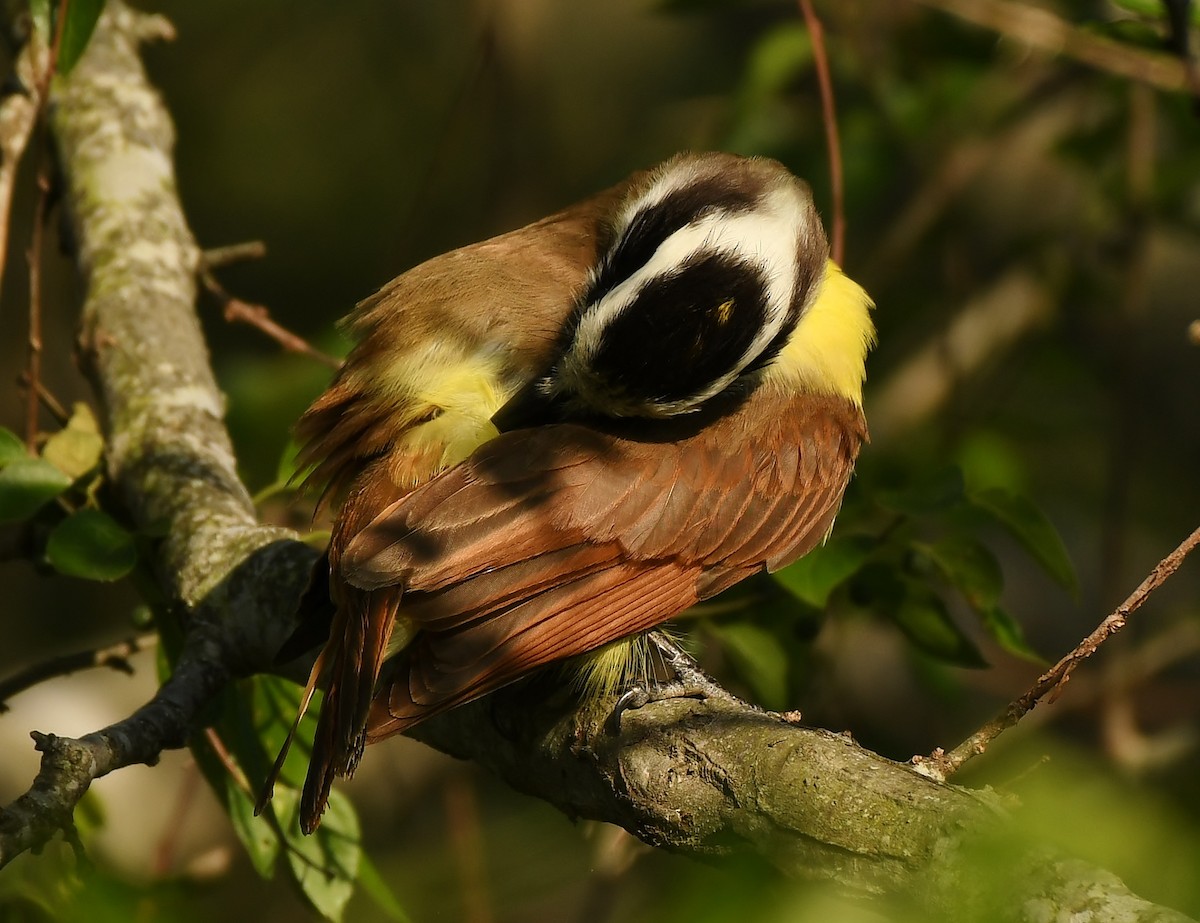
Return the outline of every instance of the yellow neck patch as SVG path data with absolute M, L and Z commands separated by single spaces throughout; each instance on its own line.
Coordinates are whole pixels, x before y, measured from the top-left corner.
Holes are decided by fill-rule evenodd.
M 866 354 L 875 341 L 875 330 L 869 314 L 875 304 L 863 289 L 844 274 L 840 267 L 830 260 L 816 300 L 808 309 L 769 370 L 767 379 L 814 392 L 833 394 L 848 398 L 857 406 L 861 406 Z

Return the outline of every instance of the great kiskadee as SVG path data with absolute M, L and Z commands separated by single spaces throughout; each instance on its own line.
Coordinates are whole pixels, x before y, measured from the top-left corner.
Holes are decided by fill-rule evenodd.
M 821 542 L 829 532 L 866 430 L 861 405 L 865 355 L 873 339 L 869 297 L 834 265 L 807 186 L 772 160 L 711 153 L 681 155 L 585 201 L 516 231 L 433 258 L 403 274 L 361 305 L 350 321 L 359 338 L 344 366 L 299 422 L 303 461 L 329 497 L 343 497 L 328 549 L 328 587 L 336 614 L 308 686 L 327 684 L 302 803 L 301 824 L 308 833 L 319 821 L 334 777 L 352 774 L 366 745 L 503 686 L 544 665 L 576 657 L 591 684 L 608 687 L 624 678 L 641 634 L 750 575 L 783 567 Z

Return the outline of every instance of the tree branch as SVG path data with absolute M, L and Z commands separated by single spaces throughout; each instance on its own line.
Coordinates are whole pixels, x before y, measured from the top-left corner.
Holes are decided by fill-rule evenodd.
M 171 163 L 171 122 L 140 68 L 135 43 L 158 23 L 109 0 L 92 45 L 69 79 L 56 88 L 55 124 L 88 287 L 82 343 L 108 418 L 110 472 L 132 519 L 144 531 L 163 535 L 154 567 L 167 610 L 160 624 L 166 640 L 179 628 L 186 637 L 172 676 L 148 704 L 127 719 L 77 740 L 38 736 L 43 763 L 31 789 L 0 814 L 0 863 L 70 827 L 72 809 L 93 779 L 133 762 L 153 762 L 163 748 L 181 745 L 196 726 L 204 706 L 235 675 L 270 669 L 315 555 L 286 531 L 260 526 L 238 477 L 194 308 L 197 251 L 179 207 Z M 1012 920 L 1051 919 L 1090 909 L 1097 920 L 1120 908 L 1128 921 L 1185 919 L 1132 896 L 1118 880 L 1098 870 L 1022 847 L 998 877 L 971 875 L 968 853 L 1009 825 L 991 796 L 936 782 L 860 748 L 852 740 L 721 702 L 667 701 L 626 714 L 619 735 L 604 731 L 610 701 L 580 709 L 561 688 L 547 695 L 545 678 L 513 687 L 425 724 L 417 736 L 449 752 L 484 764 L 521 790 L 545 799 L 569 814 L 616 822 L 650 843 L 691 855 L 751 854 L 791 874 L 822 877 L 860 896 L 905 890 L 923 907 L 964 919 L 1008 906 Z
M 995 796 L 927 779 L 912 767 L 887 760 L 858 746 L 848 735 L 801 727 L 778 717 L 721 701 L 667 700 L 624 715 L 619 736 L 604 730 L 613 701 L 603 701 L 581 710 L 563 691 L 548 691 L 544 680 L 502 690 L 419 726 L 411 735 L 446 752 L 489 768 L 516 789 L 550 802 L 568 815 L 617 824 L 653 846 L 697 857 L 753 856 L 792 877 L 826 881 L 856 896 L 905 893 L 935 919 L 1032 921 L 1069 918 L 1090 911 L 1093 919 L 1186 923 L 1187 917 L 1137 898 L 1112 874 L 1011 838 L 1007 815 Z M 980 874 L 979 850 L 987 850 L 987 874 Z
M 222 422 L 222 398 L 213 378 L 194 308 L 197 250 L 180 208 L 171 158 L 173 131 L 167 112 L 146 78 L 136 51 L 139 40 L 168 33 L 164 20 L 135 13 L 111 1 L 87 51 L 70 76 L 51 85 L 53 122 L 79 247 L 78 262 L 87 282 L 80 349 L 108 419 L 107 465 L 117 493 L 140 532 L 163 535 L 153 567 L 165 602 L 159 624 L 166 637 L 187 632 L 173 675 L 149 703 L 125 720 L 77 740 L 34 734 L 43 762 L 31 789 L 0 813 L 0 866 L 70 826 L 72 810 L 93 780 L 123 766 L 156 760 L 162 749 L 183 746 L 205 705 L 233 676 L 263 668 L 282 641 L 315 554 L 285 530 L 258 525 L 248 493 L 237 478 L 232 448 Z

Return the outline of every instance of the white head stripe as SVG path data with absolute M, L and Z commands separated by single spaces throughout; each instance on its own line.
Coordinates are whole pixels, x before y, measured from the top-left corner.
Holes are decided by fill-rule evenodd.
M 760 354 L 787 321 L 797 278 L 798 227 L 805 227 L 805 202 L 791 186 L 778 186 L 763 195 L 755 209 L 744 211 L 713 210 L 669 235 L 642 266 L 606 293 L 599 302 L 584 307 L 570 358 L 586 366 L 598 350 L 604 330 L 636 301 L 637 297 L 650 281 L 677 273 L 681 267 L 705 254 L 726 253 L 763 270 L 767 298 L 765 322 L 737 365 L 705 391 L 701 401 L 723 389 Z M 637 212 L 647 208 L 644 198 L 635 203 Z

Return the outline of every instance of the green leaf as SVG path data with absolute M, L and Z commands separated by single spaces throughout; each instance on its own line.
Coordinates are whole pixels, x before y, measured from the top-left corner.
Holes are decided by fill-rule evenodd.
M 109 515 L 99 510 L 84 508 L 73 513 L 54 528 L 47 541 L 46 554 L 49 561 L 59 572 L 67 575 L 102 581 L 117 580 L 129 573 L 137 563 L 137 549 L 132 535 Z
M 70 0 L 67 9 L 67 18 L 63 28 L 63 33 L 57 60 L 57 71 L 62 74 L 68 74 L 83 54 L 92 35 L 99 17 L 104 7 L 104 0 Z
M 254 816 L 254 804 L 250 795 L 226 772 L 221 782 L 225 792 L 225 805 L 235 832 L 245 848 L 255 870 L 264 880 L 273 878 L 276 865 L 282 846 L 279 836 L 267 814 Z
M 1029 646 L 1019 623 L 997 605 L 981 613 L 982 623 L 991 636 L 999 643 L 1002 648 L 1016 656 L 1035 663 L 1045 664 L 1046 660 Z
M 8 429 L 0 427 L 0 469 L 12 462 L 31 457 L 26 453 L 24 444 L 20 437 Z
M 245 784 L 260 785 L 296 713 L 301 689 L 294 684 L 275 677 L 258 676 L 245 681 L 221 698 L 221 713 L 213 725 L 228 753 L 246 779 L 235 779 L 204 738 L 192 742 L 198 764 L 228 809 L 234 827 L 258 873 L 268 878 L 272 875 L 280 857 L 286 855 L 285 869 L 306 900 L 327 919 L 339 920 L 354 887 L 362 859 L 357 818 L 349 802 L 335 790 L 318 831 L 308 838 L 301 834 L 298 823 L 299 789 L 304 777 L 306 757 L 311 751 L 315 709 L 302 720 L 267 812 L 255 819 Z
M 988 665 L 977 647 L 951 617 L 942 598 L 916 582 L 909 581 L 899 607 L 890 615 L 893 621 L 918 648 L 939 660 L 966 667 L 984 667 Z
M 65 491 L 72 483 L 72 479 L 43 459 L 26 457 L 11 462 L 0 469 L 0 522 L 15 522 L 29 518 L 45 504 Z
M 877 499 L 880 504 L 891 511 L 908 515 L 922 515 L 946 510 L 961 503 L 964 497 L 964 482 L 961 470 L 956 466 L 946 466 L 921 475 L 902 487 L 879 489 Z
M 997 489 L 978 492 L 970 497 L 972 505 L 990 516 L 1009 531 L 1059 584 L 1074 594 L 1078 595 L 1078 581 L 1070 558 L 1058 532 L 1042 512 L 1028 498 Z
M 300 832 L 298 822 L 298 793 L 292 788 L 281 788 L 275 795 L 276 811 L 289 846 L 286 852 L 289 868 L 303 895 L 316 911 L 328 920 L 339 921 L 354 890 L 362 855 L 357 816 L 348 799 L 338 790 L 332 791 L 319 828 L 309 837 Z
M 723 646 L 727 655 L 740 676 L 747 682 L 760 704 L 772 709 L 786 708 L 788 694 L 788 659 L 778 638 L 770 632 L 752 623 L 739 621 L 726 623 L 711 623 L 709 628 Z
M 277 860 L 281 853 L 282 843 L 271 815 L 254 816 L 252 798 L 245 785 L 253 786 L 264 777 L 268 759 L 254 726 L 253 707 L 259 697 L 262 683 L 271 678 L 253 677 L 226 691 L 219 699 L 219 714 L 212 727 L 227 752 L 220 756 L 207 737 L 196 736 L 190 744 L 197 764 L 229 815 L 232 827 L 245 848 L 255 870 L 264 878 L 273 877 Z M 238 768 L 242 777 L 235 777 L 229 767 L 230 761 Z
M 100 463 L 104 447 L 104 442 L 93 414 L 86 404 L 77 403 L 66 427 L 50 437 L 42 451 L 42 457 L 74 480 L 95 469 Z
M 916 543 L 915 547 L 930 558 L 949 583 L 959 590 L 970 605 L 978 612 L 983 613 L 993 608 L 998 602 L 1003 586 L 1003 575 L 999 564 L 992 552 L 976 540 L 965 536 L 944 538 L 932 545 Z
M 358 882 L 366 893 L 374 902 L 387 919 L 401 923 L 409 923 L 410 919 L 368 855 L 364 852 L 360 860 Z
M 801 559 L 777 572 L 772 577 L 798 599 L 820 609 L 825 607 L 832 592 L 860 569 L 869 557 L 874 545 L 873 539 L 863 536 L 851 536 L 834 539 L 811 551 Z

